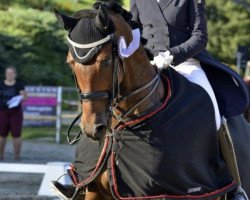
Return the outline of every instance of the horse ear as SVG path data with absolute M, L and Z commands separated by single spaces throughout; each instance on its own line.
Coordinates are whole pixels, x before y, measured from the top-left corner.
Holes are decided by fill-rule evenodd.
M 64 28 L 65 29 L 68 31 L 72 30 L 76 25 L 78 22 L 78 20 L 74 18 L 70 17 L 59 12 L 58 10 L 54 9 L 54 12 L 56 17 L 59 22 Z
M 102 31 L 108 31 L 109 23 L 109 19 L 108 14 L 105 8 L 101 5 L 100 4 L 97 15 L 95 18 L 95 24 L 98 29 Z

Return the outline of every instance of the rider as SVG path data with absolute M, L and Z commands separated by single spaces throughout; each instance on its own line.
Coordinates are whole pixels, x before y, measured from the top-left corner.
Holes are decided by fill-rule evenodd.
M 144 45 L 150 54 L 153 62 L 160 68 L 164 68 L 170 64 L 165 61 L 173 58 L 171 64 L 177 71 L 185 76 L 189 80 L 203 87 L 209 94 L 214 105 L 215 117 L 218 130 L 221 124 L 221 115 L 228 117 L 243 113 L 248 104 L 248 95 L 242 79 L 239 75 L 228 67 L 217 61 L 212 58 L 205 49 L 207 42 L 207 31 L 205 13 L 205 0 L 185 0 L 181 1 L 155 0 L 147 1 L 147 3 L 143 0 L 130 0 L 131 10 L 133 15 L 133 19 L 142 25 L 142 37 L 148 42 Z M 52 186 L 57 192 L 69 198 L 76 192 L 72 186 L 65 186 L 57 182 L 53 182 Z M 83 149 L 82 141 L 80 139 L 76 152 L 77 156 Z M 228 107 L 224 107 L 224 105 L 235 105 Z M 222 86 L 227 84 L 227 89 Z M 234 94 L 230 93 L 234 90 Z
M 192 82 L 199 85 L 205 89 L 209 95 L 213 103 L 214 107 L 217 130 L 221 127 L 221 116 L 228 118 L 242 114 L 247 108 L 249 104 L 249 94 L 242 78 L 234 71 L 229 67 L 223 64 L 211 57 L 205 48 L 208 40 L 207 31 L 207 27 L 205 5 L 205 0 L 185 0 L 181 1 L 173 0 L 151 0 L 146 3 L 142 0 L 130 0 L 130 10 L 133 15 L 133 20 L 140 24 L 142 28 L 142 38 L 146 41 L 144 45 L 153 64 L 164 71 L 169 65 Z
M 148 1 L 146 5 L 143 0 L 131 0 L 130 3 L 133 20 L 141 24 L 142 28 L 142 37 L 147 41 L 144 46 L 151 56 L 154 63 L 160 68 L 164 67 L 164 61 L 167 61 L 165 66 L 169 66 L 169 57 L 174 59 L 171 64 L 175 70 L 182 74 L 189 80 L 203 87 L 209 94 L 214 105 L 217 130 L 220 126 L 220 115 L 227 117 L 238 115 L 244 112 L 248 104 L 248 96 L 245 85 L 241 77 L 227 66 L 213 59 L 208 53 L 205 48 L 208 40 L 207 33 L 207 26 L 205 8 L 205 0 L 186 0 L 180 1 L 156 0 Z M 234 91 L 235 96 L 233 99 L 231 91 Z M 223 87 L 227 84 L 227 88 Z

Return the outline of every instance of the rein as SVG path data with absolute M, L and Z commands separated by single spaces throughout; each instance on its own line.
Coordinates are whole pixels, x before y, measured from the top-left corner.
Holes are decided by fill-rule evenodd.
M 160 73 L 158 72 L 156 76 L 148 83 L 142 87 L 136 90 L 125 96 L 121 97 L 117 100 L 116 105 L 114 105 L 114 108 L 118 108 L 119 110 L 123 110 L 117 105 L 120 103 L 124 101 L 130 97 L 135 95 L 136 94 L 141 92 L 149 87 L 155 83 L 154 87 L 153 88 L 148 95 L 147 95 L 137 103 L 131 108 L 127 111 L 126 111 L 121 115 L 120 116 L 116 114 L 114 110 L 113 110 L 114 112 L 113 113 L 116 118 L 119 122 L 125 121 L 124 119 L 134 110 L 142 103 L 148 98 L 150 97 L 157 87 L 160 81 Z

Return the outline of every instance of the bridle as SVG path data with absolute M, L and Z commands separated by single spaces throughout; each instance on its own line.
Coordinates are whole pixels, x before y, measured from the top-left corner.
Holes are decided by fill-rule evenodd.
M 112 119 L 113 116 L 118 120 L 118 124 L 115 127 L 119 124 L 125 121 L 129 114 L 130 114 L 142 103 L 153 94 L 158 85 L 160 81 L 160 72 L 158 72 L 152 80 L 141 88 L 137 89 L 130 93 L 124 96 L 121 96 L 120 91 L 119 77 L 119 73 L 120 63 L 122 63 L 121 68 L 125 74 L 125 66 L 123 65 L 123 61 L 119 56 L 117 48 L 117 40 L 113 33 L 108 42 L 112 44 L 112 67 L 113 71 L 112 78 L 112 87 L 111 91 L 103 91 L 85 92 L 80 90 L 77 80 L 76 74 L 73 72 L 74 77 L 77 90 L 79 95 L 79 99 L 81 103 L 89 101 L 96 101 L 106 99 L 108 99 L 109 104 L 108 105 L 108 117 L 107 121 L 108 133 L 109 135 L 113 133 L 113 129 L 110 128 Z M 150 92 L 130 109 L 126 111 L 119 107 L 120 103 L 125 101 L 129 98 L 143 91 L 148 88 L 153 85 L 153 86 Z M 70 132 L 75 123 L 82 117 L 82 111 L 72 122 L 68 129 L 67 137 L 69 144 L 73 144 L 77 142 L 82 131 L 79 132 L 76 137 L 73 138 L 73 140 L 70 140 Z M 116 112 L 117 108 L 122 114 L 118 115 Z M 96 43 L 99 45 L 103 45 L 97 41 Z

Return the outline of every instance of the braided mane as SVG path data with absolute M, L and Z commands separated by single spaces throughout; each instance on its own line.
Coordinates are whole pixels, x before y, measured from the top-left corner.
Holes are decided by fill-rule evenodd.
M 94 9 L 98 10 L 100 6 L 102 6 L 107 9 L 107 10 L 112 11 L 122 16 L 125 20 L 125 21 L 129 22 L 132 18 L 132 16 L 131 12 L 128 11 L 122 8 L 121 3 L 120 5 L 117 1 L 111 0 L 113 1 L 103 2 L 96 2 L 93 6 Z

